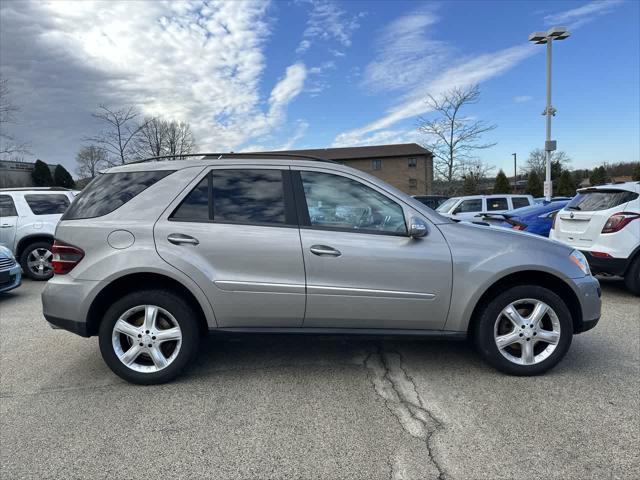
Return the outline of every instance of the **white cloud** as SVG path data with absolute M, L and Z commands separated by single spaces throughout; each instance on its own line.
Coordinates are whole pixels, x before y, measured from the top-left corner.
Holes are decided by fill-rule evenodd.
M 364 70 L 363 84 L 373 90 L 391 90 L 402 89 L 413 86 L 433 77 L 435 71 L 443 62 L 451 50 L 446 43 L 431 39 L 428 32 L 438 19 L 432 12 L 417 12 L 398 18 L 386 27 L 381 37 L 376 41 L 378 52 L 375 58 Z
M 515 96 L 512 100 L 516 103 L 523 103 L 531 101 L 533 98 L 532 96 L 526 95 L 523 95 L 519 96 Z
M 596 0 L 576 8 L 561 12 L 545 16 L 544 20 L 547 25 L 563 25 L 572 28 L 577 28 L 596 19 L 599 16 L 609 13 L 612 9 L 621 4 L 623 0 Z
M 104 2 L 53 1 L 49 2 L 2 2 L 1 49 L 3 75 L 10 79 L 16 93 L 24 99 L 25 128 L 35 137 L 37 131 L 46 131 L 53 136 L 33 150 L 59 142 L 61 129 L 73 129 L 77 139 L 94 132 L 90 114 L 100 102 L 114 106 L 135 105 L 147 115 L 155 114 L 190 122 L 201 149 L 233 149 L 280 126 L 286 119 L 287 107 L 303 89 L 307 70 L 303 62 L 290 65 L 279 82 L 272 89 L 265 109 L 260 87 L 265 66 L 264 47 L 270 31 L 266 13 L 269 5 L 267 1 L 203 1 L 181 2 L 140 1 Z
M 303 39 L 297 48 L 296 53 L 303 53 L 310 48 L 313 42 L 319 40 L 327 42 L 332 40 L 342 47 L 349 47 L 351 44 L 351 38 L 354 31 L 360 26 L 357 20 L 364 14 L 360 14 L 353 16 L 349 16 L 346 11 L 339 7 L 335 2 L 328 0 L 310 0 L 306 3 L 311 3 L 311 8 L 303 35 Z
M 338 146 L 356 145 L 373 132 L 380 130 L 387 129 L 398 122 L 426 113 L 429 109 L 425 99 L 427 94 L 437 96 L 454 87 L 462 87 L 482 82 L 499 75 L 516 65 L 537 51 L 532 45 L 524 44 L 460 61 L 454 66 L 447 69 L 431 81 L 416 87 L 403 97 L 401 102 L 387 111 L 385 115 L 362 127 L 339 134 L 334 140 L 333 145 Z
M 283 144 L 276 150 L 288 150 L 292 149 L 299 140 L 303 138 L 305 134 L 308 129 L 309 125 L 305 120 L 299 119 L 297 122 L 295 131 L 293 135 Z

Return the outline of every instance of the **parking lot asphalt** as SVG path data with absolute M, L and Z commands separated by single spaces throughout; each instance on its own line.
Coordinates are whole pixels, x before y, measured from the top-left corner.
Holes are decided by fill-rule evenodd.
M 0 298 L 0 478 L 188 478 L 459 479 L 640 478 L 640 300 L 624 291 L 621 281 L 603 279 L 603 318 L 595 330 L 576 336 L 567 357 L 551 372 L 535 378 L 508 377 L 483 364 L 465 342 L 437 342 L 423 339 L 261 335 L 208 337 L 195 366 L 184 376 L 171 384 L 147 387 L 128 385 L 112 374 L 101 359 L 96 338 L 86 339 L 49 327 L 41 316 L 40 294 L 44 284 L 31 282 Z

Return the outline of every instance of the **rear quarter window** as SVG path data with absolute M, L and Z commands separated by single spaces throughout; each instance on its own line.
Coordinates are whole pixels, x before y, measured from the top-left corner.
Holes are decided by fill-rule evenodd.
M 5 195 L 0 195 L 0 218 L 7 217 L 17 216 L 17 214 L 14 203 L 12 197 Z
M 90 182 L 82 193 L 78 195 L 72 205 L 63 216 L 62 220 L 68 220 L 100 217 L 112 212 L 123 205 L 160 180 L 173 172 L 173 170 L 161 170 L 157 171 L 105 173 L 100 175 Z
M 59 194 L 26 194 L 24 198 L 34 215 L 51 215 L 62 214 L 66 211 L 70 204 L 69 198 L 65 195 Z
M 595 190 L 580 192 L 573 198 L 566 208 L 575 210 L 588 211 L 597 211 L 610 209 L 622 205 L 638 198 L 638 194 L 634 192 L 613 189 L 601 190 Z
M 512 200 L 513 205 L 513 209 L 515 209 L 525 207 L 530 205 L 529 199 L 526 197 L 513 197 Z

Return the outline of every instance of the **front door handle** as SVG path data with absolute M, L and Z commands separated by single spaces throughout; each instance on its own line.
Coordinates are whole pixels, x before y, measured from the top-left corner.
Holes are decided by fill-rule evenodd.
M 312 253 L 319 256 L 332 256 L 337 257 L 341 255 L 340 251 L 333 248 L 333 247 L 321 245 L 314 245 L 310 247 L 311 254 Z
M 175 245 L 183 244 L 187 244 L 198 245 L 199 241 L 195 238 L 191 236 L 183 234 L 177 233 L 173 233 L 168 236 L 167 239 L 169 242 Z
M 1 226 L 0 224 L 0 228 L 10 228 L 14 226 L 15 225 L 7 224 L 2 224 Z

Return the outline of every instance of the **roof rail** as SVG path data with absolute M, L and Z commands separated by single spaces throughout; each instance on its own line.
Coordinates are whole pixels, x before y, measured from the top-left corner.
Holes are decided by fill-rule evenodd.
M 133 164 L 143 163 L 151 161 L 170 160 L 180 160 L 191 157 L 216 157 L 217 160 L 228 158 L 284 158 L 282 157 L 288 158 L 333 163 L 339 163 L 332 160 L 312 156 L 296 154 L 282 153 L 277 153 L 271 152 L 267 153 L 255 152 L 248 152 L 244 153 L 240 152 L 236 153 L 232 152 L 223 153 L 217 152 L 219 153 L 201 153 L 174 155 L 167 155 L 150 157 L 143 159 L 126 163 L 126 165 Z M 202 158 L 202 160 L 209 160 L 212 158 Z
M 67 188 L 61 187 L 14 187 L 16 188 L 8 187 L 0 188 L 0 191 L 73 191 Z

